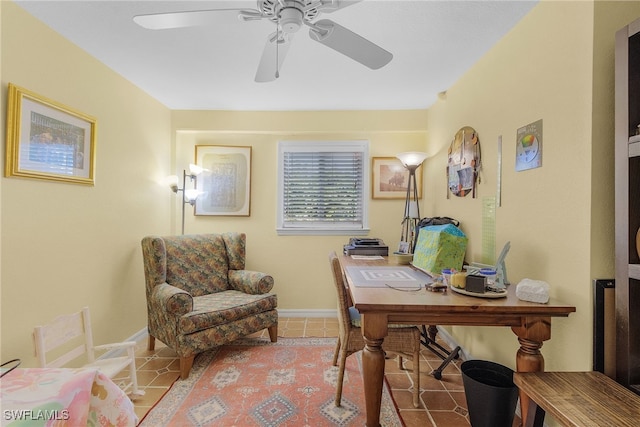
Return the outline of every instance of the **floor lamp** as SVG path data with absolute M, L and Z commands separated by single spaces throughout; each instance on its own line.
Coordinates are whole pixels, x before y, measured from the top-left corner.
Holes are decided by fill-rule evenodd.
M 404 152 L 396 156 L 402 163 L 409 172 L 409 181 L 407 185 L 407 190 L 405 204 L 404 217 L 402 223 L 402 231 L 401 242 L 407 242 L 409 253 L 414 253 L 415 248 L 417 241 L 416 229 L 420 218 L 416 177 L 416 171 L 422 164 L 427 157 L 427 153 L 417 152 Z M 458 345 L 450 352 L 436 341 L 437 327 L 433 325 L 426 326 L 422 324 L 421 329 L 421 344 L 440 357 L 443 361 L 439 367 L 434 369 L 432 373 L 436 379 L 442 379 L 442 372 L 451 361 L 458 358 L 461 349 Z
M 407 253 L 413 253 L 415 246 L 417 237 L 415 231 L 420 218 L 418 199 L 418 192 L 416 178 L 416 171 L 422 164 L 427 157 L 427 153 L 417 152 L 402 152 L 396 156 L 402 163 L 405 168 L 409 171 L 409 179 L 407 184 L 407 188 L 404 213 L 402 223 L 401 242 L 408 244 Z
M 194 188 L 190 189 L 186 189 L 186 184 L 187 176 L 192 183 L 196 177 L 204 171 L 203 168 L 194 164 L 189 164 L 189 173 L 187 174 L 186 170 L 183 170 L 182 188 L 178 188 L 178 176 L 174 175 L 169 177 L 169 186 L 174 193 L 183 192 L 181 226 L 181 234 L 184 235 L 185 219 L 185 205 L 188 204 L 194 206 L 198 197 L 202 192 Z

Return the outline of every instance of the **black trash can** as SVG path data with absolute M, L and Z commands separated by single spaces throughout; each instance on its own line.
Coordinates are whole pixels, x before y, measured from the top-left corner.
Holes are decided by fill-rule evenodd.
M 461 368 L 471 427 L 512 427 L 518 396 L 518 389 L 513 382 L 513 370 L 494 362 L 479 360 L 470 360 L 462 363 Z

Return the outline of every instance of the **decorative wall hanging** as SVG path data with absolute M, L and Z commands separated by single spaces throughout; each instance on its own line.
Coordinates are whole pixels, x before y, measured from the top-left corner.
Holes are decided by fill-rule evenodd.
M 541 167 L 542 163 L 542 144 L 543 124 L 542 119 L 525 126 L 517 130 L 516 154 L 516 171 L 521 171 Z
M 372 157 L 372 199 L 405 199 L 407 194 L 407 190 L 409 183 L 409 172 L 397 157 Z M 416 171 L 417 191 L 419 200 L 422 198 L 422 168 L 418 168 Z
M 202 192 L 195 202 L 195 215 L 240 216 L 250 216 L 251 152 L 251 147 L 227 146 L 196 145 L 196 163 L 204 168 L 203 173 L 196 178 L 196 189 Z
M 96 125 L 96 119 L 10 83 L 8 87 L 5 176 L 12 176 L 94 185 Z
M 463 197 L 470 193 L 474 199 L 476 196 L 476 186 L 479 181 L 479 172 L 481 164 L 481 154 L 479 137 L 473 128 L 467 126 L 460 129 L 456 134 L 453 141 L 450 146 L 448 152 L 447 178 L 448 184 L 447 198 L 450 192 L 459 197 Z

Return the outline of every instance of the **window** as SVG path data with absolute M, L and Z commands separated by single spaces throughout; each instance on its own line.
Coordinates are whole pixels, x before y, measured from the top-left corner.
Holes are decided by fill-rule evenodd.
M 279 170 L 278 183 L 278 219 L 277 230 L 279 235 L 303 235 L 308 234 L 331 235 L 363 235 L 368 233 L 367 208 L 369 203 L 365 193 L 369 187 L 368 141 L 292 142 L 279 142 L 278 155 Z

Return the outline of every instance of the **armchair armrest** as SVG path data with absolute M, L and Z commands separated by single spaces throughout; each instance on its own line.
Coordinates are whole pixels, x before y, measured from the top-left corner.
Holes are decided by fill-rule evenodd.
M 154 288 L 151 297 L 151 304 L 163 312 L 167 312 L 175 316 L 181 316 L 190 312 L 193 310 L 193 297 L 187 292 L 166 283 L 162 283 Z
M 229 284 L 234 289 L 249 294 L 261 294 L 268 293 L 274 287 L 274 281 L 273 277 L 265 273 L 245 270 L 229 270 L 228 274 Z

